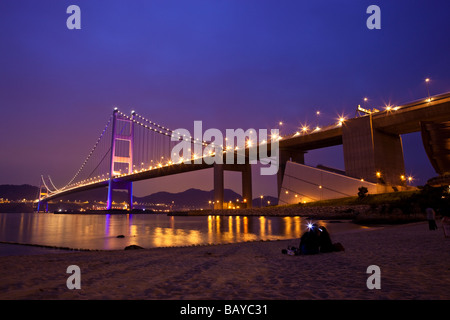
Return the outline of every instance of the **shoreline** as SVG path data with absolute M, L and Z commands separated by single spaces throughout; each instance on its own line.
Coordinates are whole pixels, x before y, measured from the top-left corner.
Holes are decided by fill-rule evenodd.
M 259 209 L 223 210 L 211 210 L 210 212 L 200 211 L 203 214 L 198 214 L 198 212 L 182 212 L 180 215 L 178 211 L 171 214 L 163 213 L 145 213 L 139 210 L 138 214 L 158 215 L 165 214 L 169 216 L 185 216 L 189 217 L 215 215 L 216 216 L 254 216 L 277 217 L 288 217 L 297 216 L 304 218 L 315 220 L 324 220 L 330 223 L 340 223 L 344 222 L 371 228 L 380 228 L 386 226 L 394 226 L 418 223 L 425 221 L 425 217 L 422 216 L 418 219 L 411 215 L 407 215 L 410 219 L 404 219 L 399 215 L 387 214 L 372 214 L 363 218 L 356 219 L 357 215 L 365 216 L 359 213 L 351 216 L 347 214 L 343 215 L 339 214 L 319 214 L 322 212 L 331 208 L 329 207 L 322 207 L 318 215 L 317 210 L 314 215 L 309 212 L 309 214 L 301 213 L 295 211 L 289 210 L 289 214 L 280 214 L 279 207 L 273 207 L 275 214 L 267 214 L 269 210 L 264 210 L 264 216 Z M 23 246 L 53 250 L 57 250 L 69 252 L 90 252 L 88 251 L 100 252 L 121 251 L 125 249 L 92 249 L 53 245 L 48 245 L 33 243 L 24 243 L 13 241 L 6 241 L 0 240 L 0 245 Z M 205 243 L 191 246 L 211 246 L 225 244 L 229 243 Z M 86 214 L 86 212 L 56 212 L 53 214 Z M 342 207 L 333 207 L 341 212 L 349 210 L 348 206 L 345 206 L 343 210 Z M 272 241 L 284 241 L 282 240 L 263 240 L 259 239 L 245 242 Z M 117 211 L 112 214 L 125 214 L 124 210 Z M 190 246 L 172 246 L 167 248 L 182 248 Z M 8 256 L 8 254 L 4 254 L 0 252 L 0 256 Z M 90 212 L 89 214 L 98 214 L 103 215 L 103 213 L 96 213 Z M 436 221 L 440 221 L 440 217 L 436 217 Z M 353 231 L 345 231 L 341 233 L 355 232 Z M 318 207 L 310 207 L 310 209 L 315 209 Z M 143 248 L 150 249 L 158 247 Z
M 404 213 L 398 208 L 394 207 L 389 210 L 389 204 L 384 204 L 375 206 L 367 204 L 353 204 L 349 205 L 302 206 L 278 206 L 258 208 L 226 209 L 214 209 L 166 212 L 155 212 L 150 210 L 134 209 L 132 211 L 122 210 L 99 210 L 77 211 L 70 210 L 53 212 L 53 214 L 83 214 L 87 215 L 128 214 L 147 214 L 156 215 L 165 214 L 169 216 L 206 216 L 210 215 L 215 216 L 268 216 L 286 217 L 297 216 L 314 219 L 327 220 L 336 220 L 340 219 L 353 220 L 356 222 L 369 223 L 372 221 L 375 223 L 387 223 L 391 222 L 396 223 L 402 223 L 422 221 L 426 221 L 426 214 L 416 208 L 413 212 Z
M 126 247 L 122 249 L 95 249 L 79 248 L 62 246 L 46 245 L 30 243 L 25 243 L 10 241 L 4 241 L 0 240 L 0 245 L 21 246 L 42 249 L 56 250 L 67 253 L 74 252 L 115 252 L 124 251 Z M 140 247 L 139 249 L 147 250 L 160 248 L 164 249 L 169 248 L 178 248 L 201 247 L 207 247 L 234 244 L 244 243 L 267 242 L 290 241 L 297 238 L 290 239 L 286 239 L 266 240 L 261 239 L 241 241 L 234 242 L 214 243 L 208 243 L 179 246 L 166 246 L 150 247 L 144 248 Z M 337 232 L 338 233 L 344 233 L 367 232 L 376 229 L 382 228 L 385 226 L 377 226 L 377 227 L 365 229 L 349 230 Z M 342 223 L 342 221 L 336 221 L 330 220 L 329 223 Z M 9 255 L 2 255 L 0 252 L 0 257 Z
M 296 205 L 281 205 L 249 208 L 233 209 L 205 209 L 182 211 L 160 212 L 156 212 L 152 210 L 139 209 L 127 210 L 122 209 L 102 210 L 87 210 L 83 211 L 73 210 L 54 211 L 49 213 L 58 214 L 106 215 L 115 215 L 142 214 L 176 216 L 206 216 L 210 215 L 215 216 L 270 216 L 285 217 L 298 216 L 311 219 L 326 220 L 335 220 L 342 219 L 351 220 L 356 223 L 361 224 L 398 224 L 422 221 L 426 221 L 426 213 L 422 212 L 417 203 L 407 206 L 403 203 L 399 203 L 400 198 L 392 201 L 374 203 L 369 201 L 368 203 L 329 204 L 307 205 L 300 204 Z
M 59 246 L 44 245 L 38 244 L 28 243 L 24 243 L 8 241 L 0 241 L 0 244 L 7 245 L 11 245 L 24 246 L 41 248 L 46 249 L 51 249 L 65 251 L 110 251 L 108 250 L 93 249 L 77 248 Z

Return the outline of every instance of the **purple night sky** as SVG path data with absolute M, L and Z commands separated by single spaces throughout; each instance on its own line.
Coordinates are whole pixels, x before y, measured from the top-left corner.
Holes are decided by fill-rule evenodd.
M 165 126 L 193 130 L 194 120 L 203 120 L 203 129 L 278 128 L 278 121 L 283 121 L 282 133 L 294 133 L 303 122 L 315 123 L 317 110 L 322 111 L 318 120 L 323 125 L 333 123 L 339 113 L 354 116 L 356 106 L 368 97 L 367 107 L 381 108 L 385 103 L 400 104 L 427 97 L 427 90 L 424 79 L 430 77 L 429 91 L 432 95 L 450 91 L 450 2 L 446 0 L 419 1 L 401 0 L 324 0 L 312 1 L 290 0 L 176 0 L 93 1 L 81 0 L 61 1 L 1 0 L 0 5 L 0 125 L 1 131 L 0 184 L 39 184 L 40 174 L 50 175 L 57 186 L 66 184 L 78 169 L 104 127 L 115 105 L 126 114 L 133 110 Z M 211 170 L 135 184 L 135 194 L 139 196 L 159 191 L 180 191 L 193 187 L 211 191 L 213 186 Z M 436 174 L 429 163 L 419 133 L 403 136 L 406 173 L 414 176 L 416 184 L 421 185 Z M 341 146 L 307 153 L 305 159 L 307 165 L 321 164 L 344 169 L 342 150 Z M 276 195 L 276 177 L 261 178 L 254 174 L 253 194 Z M 66 8 L 73 3 L 81 8 L 81 30 L 68 30 Z M 381 30 L 368 30 L 366 8 L 373 3 L 381 8 Z M 235 182 L 236 174 L 226 175 L 226 186 L 240 192 L 240 184 Z

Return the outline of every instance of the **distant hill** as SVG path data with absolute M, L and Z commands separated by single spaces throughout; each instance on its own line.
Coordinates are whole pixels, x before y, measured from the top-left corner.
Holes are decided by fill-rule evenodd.
M 174 207 L 181 209 L 181 207 L 190 208 L 206 208 L 210 207 L 209 201 L 214 201 L 214 190 L 206 191 L 192 188 L 179 193 L 159 192 L 143 197 L 133 197 L 139 203 L 162 203 L 171 205 L 173 200 Z M 270 205 L 276 205 L 278 202 L 277 198 L 269 196 L 265 196 L 261 202 L 261 198 L 255 198 L 252 203 L 254 207 L 259 207 L 262 202 L 263 207 L 268 205 L 267 201 L 270 201 Z M 238 199 L 242 201 L 241 195 L 230 189 L 224 189 L 224 201 L 229 202 L 230 201 L 234 203 Z
M 29 200 L 33 200 L 37 198 L 39 189 L 40 188 L 25 184 L 23 185 L 0 185 L 0 198 L 7 199 L 11 201 L 15 201 L 25 199 Z
M 179 193 L 159 192 L 149 195 L 141 197 L 133 197 L 134 202 L 147 205 L 164 204 L 169 206 L 173 206 L 173 210 L 204 208 L 210 208 L 209 201 L 214 201 L 214 190 L 206 191 L 192 188 Z M 29 185 L 0 185 L 0 198 L 7 199 L 13 201 L 25 199 L 31 200 L 37 198 L 39 188 Z M 87 202 L 101 201 L 105 202 L 107 197 L 107 188 L 81 192 L 58 198 L 63 201 L 76 201 Z M 264 196 L 263 201 L 258 197 L 253 200 L 253 206 L 258 208 L 261 204 L 266 207 L 269 200 L 271 205 L 276 205 L 278 202 L 276 197 Z M 242 200 L 241 195 L 230 189 L 224 189 L 224 201 L 227 202 L 231 201 L 236 203 L 236 199 Z M 120 191 L 114 191 L 113 198 L 115 202 L 128 202 L 128 196 L 126 192 Z
M 200 206 L 205 208 L 209 206 L 209 201 L 214 201 L 214 191 L 206 191 L 192 188 L 179 193 L 159 192 L 147 196 L 141 197 L 134 197 L 135 201 L 142 203 L 161 203 L 170 204 L 173 202 L 177 206 L 196 207 Z M 225 189 L 224 193 L 224 197 L 225 201 L 237 201 L 235 200 L 242 197 L 239 194 L 229 189 Z

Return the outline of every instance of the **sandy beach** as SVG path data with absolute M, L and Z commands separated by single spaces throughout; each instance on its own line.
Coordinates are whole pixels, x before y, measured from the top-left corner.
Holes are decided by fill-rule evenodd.
M 162 248 L 100 252 L 78 252 L 0 257 L 0 299 L 15 300 L 29 299 L 33 300 L 48 299 L 105 299 L 194 300 L 287 300 L 378 299 L 385 300 L 434 299 L 445 300 L 450 299 L 450 238 L 445 238 L 439 221 L 438 230 L 429 231 L 425 222 L 383 227 L 375 230 L 332 234 L 332 241 L 344 244 L 345 252 L 324 253 L 308 256 L 292 256 L 281 254 L 281 250 L 290 245 L 298 245 L 298 239 L 277 241 L 263 241 L 231 244 L 174 248 Z M 81 290 L 69 290 L 65 283 L 70 275 L 65 272 L 69 265 L 78 265 L 81 271 Z M 371 265 L 378 265 L 381 271 L 381 289 L 368 289 L 366 283 L 368 277 L 367 268 Z

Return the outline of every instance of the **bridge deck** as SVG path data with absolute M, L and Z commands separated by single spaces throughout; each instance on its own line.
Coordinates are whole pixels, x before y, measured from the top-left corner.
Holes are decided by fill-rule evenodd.
M 417 132 L 421 130 L 420 121 L 450 121 L 450 93 L 445 93 L 437 96 L 433 96 L 430 101 L 424 99 L 400 106 L 395 111 L 387 110 L 371 113 L 373 126 L 375 129 L 394 134 L 404 134 L 413 132 Z M 342 127 L 338 126 L 330 126 L 323 128 L 319 131 L 306 134 L 301 134 L 285 136 L 279 141 L 279 148 L 296 149 L 307 152 L 309 150 L 318 149 L 342 144 Z M 150 170 L 142 171 L 114 178 L 114 182 L 123 182 L 138 181 L 210 168 L 214 165 L 202 162 L 202 164 L 176 164 Z M 65 196 L 74 193 L 108 186 L 109 180 L 104 178 L 104 180 L 67 189 L 60 192 L 49 195 L 43 200 L 51 200 L 55 198 Z M 269 153 L 271 145 L 268 142 L 267 147 Z M 248 158 L 249 150 L 247 147 L 246 155 Z M 357 121 L 357 117 L 349 121 Z

